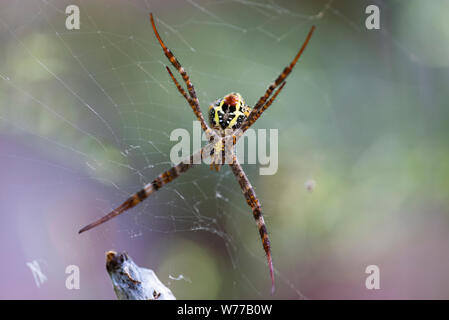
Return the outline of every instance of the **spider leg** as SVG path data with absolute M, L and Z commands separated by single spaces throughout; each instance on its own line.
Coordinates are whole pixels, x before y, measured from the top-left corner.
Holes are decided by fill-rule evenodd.
M 191 156 L 188 160 L 182 162 L 157 176 L 152 182 L 144 186 L 144 188 L 139 191 L 131 196 L 124 202 L 118 207 L 109 213 L 98 220 L 86 226 L 79 231 L 79 233 L 84 232 L 104 223 L 117 216 L 140 203 L 152 194 L 160 189 L 165 185 L 172 181 L 184 173 L 193 166 L 195 165 L 194 162 L 195 157 L 202 156 L 204 148 L 199 151 Z
M 253 123 L 257 120 L 268 107 L 273 103 L 277 96 L 285 86 L 286 82 L 284 81 L 267 103 L 261 108 L 259 110 L 254 116 L 254 120 Z M 238 140 L 250 126 L 250 124 L 246 122 L 244 122 L 240 128 L 235 131 L 230 135 L 233 140 L 233 145 L 235 146 Z
M 264 104 L 262 108 L 260 108 L 256 115 L 254 117 L 254 122 L 258 120 L 258 119 L 267 108 L 273 103 L 277 96 L 283 88 L 285 86 L 286 82 L 284 81 L 274 94 L 266 104 Z M 246 131 L 247 128 L 243 128 L 243 131 Z
M 194 110 L 195 106 L 192 100 L 181 86 L 176 79 L 168 66 L 165 66 L 171 78 L 178 90 L 184 97 L 189 103 Z
M 200 122 L 202 129 L 207 132 L 209 130 L 210 130 L 205 121 L 203 117 L 202 113 L 199 113 L 199 117 L 197 111 L 196 113 L 197 107 L 193 101 L 187 94 L 183 88 L 181 86 L 176 79 L 168 66 L 166 66 L 166 68 L 171 78 L 178 90 L 184 97 L 187 101 L 188 102 L 197 118 Z
M 262 215 L 261 206 L 259 201 L 252 186 L 237 159 L 236 155 L 234 153 L 233 157 L 233 161 L 230 165 L 231 169 L 238 181 L 248 204 L 251 208 L 258 227 L 259 233 L 262 240 L 263 247 L 266 254 L 272 283 L 272 293 L 274 293 L 275 285 L 274 278 L 273 265 L 272 261 L 270 243 L 267 231 L 264 220 Z
M 305 49 L 315 29 L 315 26 L 312 26 L 302 46 L 297 54 L 291 63 L 286 67 L 285 67 L 283 71 L 276 79 L 267 89 L 264 95 L 260 97 L 258 101 L 253 108 L 250 114 L 242 125 L 242 127 L 246 127 L 248 128 L 256 121 L 256 117 L 258 113 L 272 93 L 286 78 L 291 72 L 300 57 Z
M 190 97 L 190 99 L 187 99 L 185 92 L 180 91 L 180 87 L 181 88 L 173 76 L 169 70 L 169 72 L 171 75 L 180 92 L 187 100 L 191 106 L 196 116 L 200 122 L 202 127 L 204 131 L 209 130 L 209 127 L 205 121 L 200 109 L 199 102 L 193 85 L 190 79 L 185 70 L 170 50 L 166 47 L 159 34 L 156 28 L 153 17 L 152 13 L 150 13 L 150 18 L 153 30 L 164 52 L 164 53 L 173 66 L 176 68 L 186 84 Z

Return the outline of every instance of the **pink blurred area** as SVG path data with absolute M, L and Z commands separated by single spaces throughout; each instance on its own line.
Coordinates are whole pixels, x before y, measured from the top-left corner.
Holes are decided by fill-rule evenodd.
M 132 254 L 141 247 L 127 235 L 112 231 L 115 221 L 111 222 L 109 226 L 95 233 L 78 235 L 78 230 L 82 226 L 102 214 L 98 207 L 97 197 L 102 197 L 100 185 L 77 170 L 66 166 L 57 159 L 50 159 L 40 152 L 38 148 L 11 136 L 1 136 L 0 141 L 0 251 L 4 257 L 0 274 L 0 299 L 115 299 L 105 267 L 105 252 L 112 249 L 126 250 Z M 65 268 L 70 265 L 77 265 L 80 269 L 80 289 L 67 290 L 65 282 L 68 276 Z M 41 271 L 47 279 L 37 287 L 31 268 L 26 264 L 37 260 Z

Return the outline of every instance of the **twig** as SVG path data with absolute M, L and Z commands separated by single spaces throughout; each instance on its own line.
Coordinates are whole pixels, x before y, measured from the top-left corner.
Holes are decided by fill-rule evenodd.
M 106 254 L 106 268 L 111 278 L 114 290 L 119 300 L 174 300 L 176 299 L 169 288 L 168 288 L 161 282 L 153 271 L 149 269 L 139 267 L 134 262 L 127 254 L 126 252 L 118 253 L 109 250 Z

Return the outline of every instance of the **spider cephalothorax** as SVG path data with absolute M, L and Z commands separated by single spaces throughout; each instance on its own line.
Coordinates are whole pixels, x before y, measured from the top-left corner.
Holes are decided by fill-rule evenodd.
M 211 166 L 218 170 L 224 162 L 222 162 L 225 153 L 230 156 L 230 162 L 226 162 L 229 165 L 241 188 L 245 198 L 253 213 L 267 258 L 272 282 L 272 292 L 274 288 L 274 273 L 271 255 L 270 242 L 268 238 L 268 234 L 263 217 L 260 203 L 251 184 L 239 162 L 235 153 L 234 148 L 237 141 L 244 133 L 262 114 L 273 102 L 286 84 L 285 80 L 292 70 L 308 43 L 316 27 L 312 27 L 303 45 L 292 61 L 267 89 L 264 95 L 260 97 L 252 109 L 246 105 L 240 94 L 236 93 L 231 93 L 209 106 L 209 117 L 210 127 L 206 122 L 200 108 L 199 103 L 195 89 L 187 73 L 173 54 L 166 46 L 162 40 L 156 28 L 152 14 L 150 18 L 155 35 L 167 58 L 180 74 L 187 87 L 188 94 L 178 82 L 167 65 L 166 69 L 181 95 L 185 98 L 192 109 L 202 128 L 210 140 L 210 144 L 180 163 L 162 173 L 138 192 L 132 195 L 118 207 L 105 216 L 81 229 L 79 233 L 89 230 L 117 216 L 140 203 L 162 187 L 175 179 L 197 164 L 194 159 L 212 157 Z M 231 137 L 233 141 L 229 144 L 225 142 Z M 230 146 L 228 154 L 228 146 Z
M 235 130 L 239 128 L 243 122 L 250 115 L 251 108 L 245 104 L 245 102 L 239 93 L 230 93 L 223 98 L 218 100 L 213 104 L 209 106 L 209 122 L 212 128 L 221 133 L 226 129 L 230 129 Z

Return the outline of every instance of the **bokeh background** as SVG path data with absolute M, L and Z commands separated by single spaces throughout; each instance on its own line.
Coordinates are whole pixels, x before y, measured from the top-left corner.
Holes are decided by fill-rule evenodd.
M 128 252 L 140 266 L 151 267 L 178 298 L 375 299 L 449 299 L 449 126 L 448 89 L 449 43 L 448 1 L 434 0 L 430 6 L 419 0 L 385 1 L 214 1 L 136 1 L 11 1 L 0 2 L 0 212 L 0 299 L 115 299 L 105 267 L 105 251 L 112 249 Z M 271 296 L 268 270 L 255 223 L 238 186 L 228 167 L 215 174 L 206 165 L 192 170 L 126 214 L 80 236 L 79 228 L 104 215 L 170 165 L 171 131 L 179 127 L 192 131 L 193 114 L 168 77 L 163 65 L 168 64 L 152 32 L 147 13 L 154 12 L 161 35 L 192 77 L 204 111 L 210 102 L 232 91 L 238 91 L 252 105 L 298 50 L 313 23 L 318 29 L 278 100 L 257 123 L 256 128 L 279 128 L 279 169 L 275 176 L 259 176 L 258 165 L 244 165 L 262 204 L 271 239 L 277 286 L 276 294 Z M 377 4 L 381 11 L 381 30 L 365 30 L 365 7 L 370 4 Z M 71 3 L 80 6 L 81 30 L 65 29 L 65 7 Z M 380 290 L 365 289 L 365 267 L 375 264 L 380 268 Z M 74 264 L 81 268 L 80 290 L 67 290 L 65 267 Z M 27 264 L 36 260 L 47 280 L 38 287 Z M 304 185 L 315 181 L 315 188 L 310 192 Z

